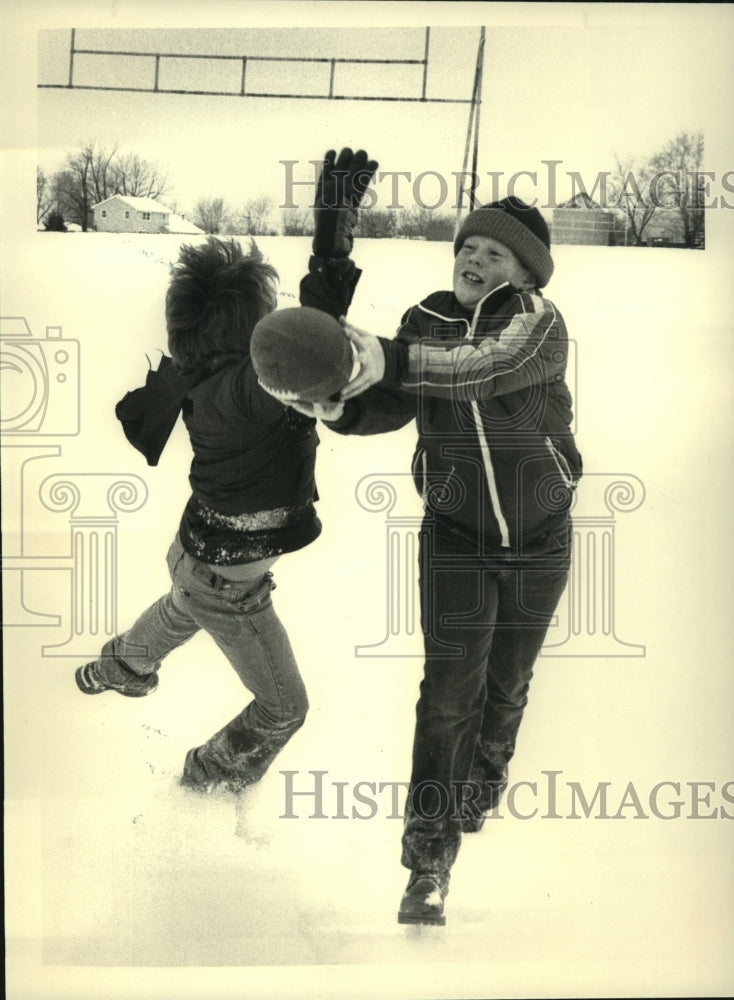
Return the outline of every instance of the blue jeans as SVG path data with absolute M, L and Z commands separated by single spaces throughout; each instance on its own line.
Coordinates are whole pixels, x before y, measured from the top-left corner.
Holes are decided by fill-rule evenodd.
M 307 695 L 285 630 L 274 610 L 271 595 L 274 585 L 270 569 L 275 560 L 271 559 L 232 568 L 230 579 L 224 566 L 220 575 L 185 551 L 177 536 L 168 551 L 167 562 L 172 581 L 171 591 L 142 613 L 132 627 L 106 644 L 96 665 L 101 678 L 117 679 L 120 661 L 136 674 L 145 675 L 158 670 L 163 659 L 201 630 L 208 632 L 230 663 L 245 687 L 253 694 L 253 700 L 219 732 L 188 754 L 181 783 L 200 789 L 223 783 L 235 791 L 259 780 L 282 747 L 303 724 L 308 710 Z
M 426 518 L 421 534 L 421 592 L 425 663 L 416 715 L 411 778 L 403 836 L 402 863 L 407 867 L 447 875 L 459 850 L 462 820 L 470 820 L 496 806 L 507 782 L 507 766 L 514 752 L 535 663 L 567 581 L 570 558 L 570 520 L 526 548 L 523 553 L 481 552 L 476 544 L 443 524 Z

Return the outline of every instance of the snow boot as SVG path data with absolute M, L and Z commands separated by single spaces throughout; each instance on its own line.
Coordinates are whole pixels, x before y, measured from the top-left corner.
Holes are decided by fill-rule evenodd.
M 76 670 L 75 677 L 78 688 L 85 694 L 94 695 L 109 691 L 113 691 L 128 697 L 143 697 L 155 691 L 158 685 L 158 676 L 156 672 L 143 675 L 139 675 L 135 673 L 119 660 L 114 660 L 114 669 L 117 679 L 107 679 L 100 676 L 98 661 L 89 662 Z
M 402 924 L 424 924 L 438 926 L 444 926 L 446 921 L 443 910 L 445 897 L 448 892 L 448 877 L 427 872 L 413 871 L 401 901 L 397 921 Z
M 200 748 L 192 748 L 187 753 L 182 774 L 179 780 L 180 785 L 198 793 L 209 794 L 226 786 L 223 775 L 218 768 L 216 775 L 211 773 L 211 768 L 207 771 L 199 759 L 198 752 Z

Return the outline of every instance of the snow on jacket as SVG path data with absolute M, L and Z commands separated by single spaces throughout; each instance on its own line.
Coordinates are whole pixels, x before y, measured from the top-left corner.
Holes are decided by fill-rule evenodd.
M 568 341 L 564 320 L 553 304 L 537 292 L 521 292 L 505 283 L 487 295 L 470 314 L 449 290 L 433 293 L 406 313 L 394 340 L 381 340 L 387 363 L 383 382 L 348 403 L 342 419 L 328 425 L 340 433 L 371 434 L 396 429 L 416 418 L 419 437 L 413 460 L 413 476 L 428 511 L 489 547 L 518 550 L 547 532 L 567 516 L 583 466 L 572 435 L 572 398 L 565 381 Z
M 260 387 L 249 357 L 244 355 L 234 364 L 225 365 L 191 391 L 184 405 L 183 415 L 194 453 L 188 478 L 193 492 L 184 510 L 179 531 L 184 548 L 201 561 L 224 566 L 249 562 L 302 548 L 320 535 L 321 525 L 314 507 L 316 492 L 314 469 L 318 439 L 313 422 L 275 400 Z
M 302 416 L 271 396 L 259 384 L 248 353 L 221 358 L 209 362 L 212 373 L 188 393 L 182 411 L 194 453 L 189 476 L 192 493 L 182 515 L 179 532 L 184 549 L 201 561 L 228 567 L 290 552 L 310 544 L 320 535 L 322 527 L 313 503 L 318 499 L 315 481 L 315 462 L 318 443 L 315 420 Z M 327 260 L 313 256 L 299 289 L 300 303 L 338 317 L 346 313 L 361 273 L 351 260 Z

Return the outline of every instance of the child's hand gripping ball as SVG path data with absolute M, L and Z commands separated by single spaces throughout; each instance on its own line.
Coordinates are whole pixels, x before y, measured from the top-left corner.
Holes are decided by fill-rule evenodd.
M 337 396 L 349 381 L 353 371 L 354 361 L 351 343 L 340 323 L 329 314 L 307 307 L 293 307 L 274 311 L 259 321 L 255 327 L 251 338 L 250 353 L 254 369 L 263 388 L 284 403 L 299 400 L 315 403 Z

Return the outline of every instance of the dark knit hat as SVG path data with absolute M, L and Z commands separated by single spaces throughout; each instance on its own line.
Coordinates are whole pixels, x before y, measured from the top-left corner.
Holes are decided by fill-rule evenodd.
M 547 224 L 539 211 L 514 197 L 508 197 L 473 210 L 464 220 L 454 242 L 455 256 L 467 238 L 472 235 L 485 236 L 496 240 L 509 248 L 527 269 L 531 270 L 539 287 L 544 287 L 551 278 L 554 268 L 550 252 L 550 236 Z

